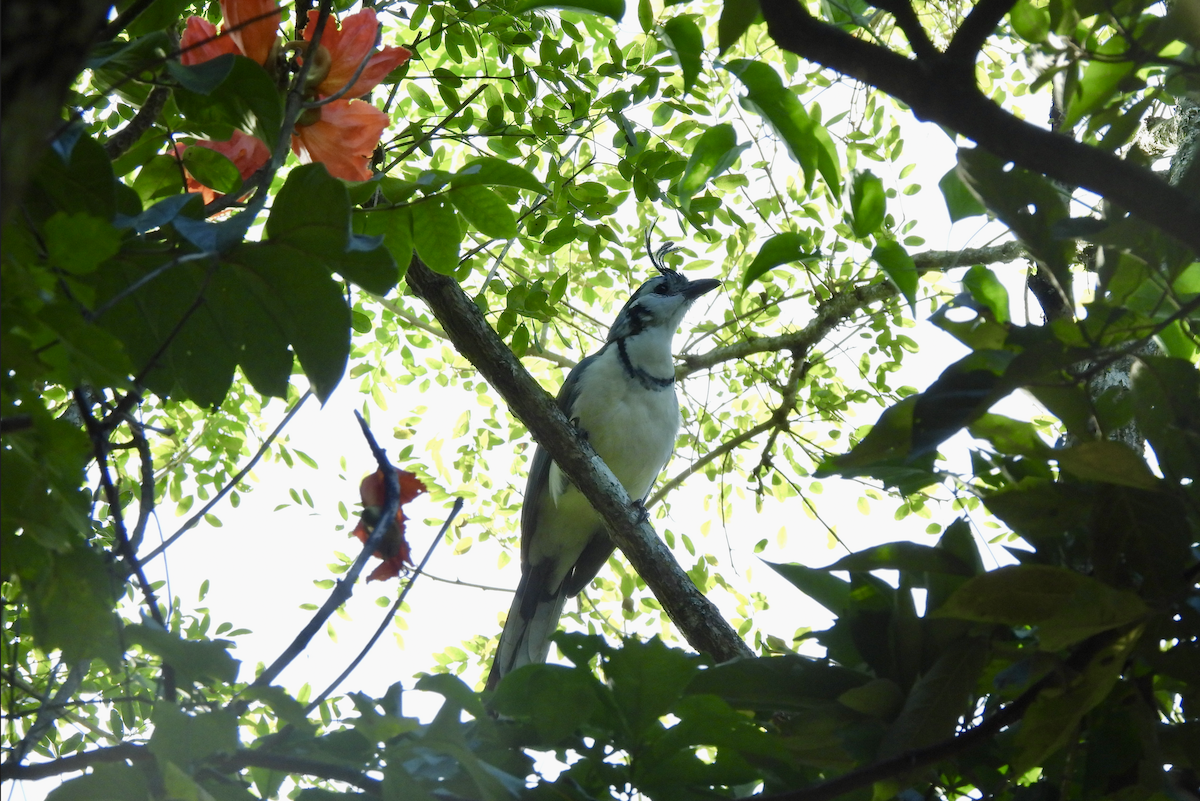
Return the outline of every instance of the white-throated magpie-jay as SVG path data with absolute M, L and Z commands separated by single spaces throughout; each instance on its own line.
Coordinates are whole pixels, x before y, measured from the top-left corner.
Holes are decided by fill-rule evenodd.
M 616 318 L 603 347 L 577 364 L 568 375 L 556 399 L 560 408 L 577 426 L 634 500 L 642 503 L 673 451 L 680 420 L 674 384 L 675 369 L 671 349 L 673 336 L 695 299 L 721 285 L 716 279 L 689 280 L 662 261 L 674 246 L 667 244 L 648 254 L 659 274 L 639 287 Z M 492 690 L 504 675 L 523 664 L 544 662 L 566 599 L 577 595 L 599 571 L 615 548 L 599 516 L 539 444 L 533 457 L 521 517 L 521 559 L 522 577 L 502 632 L 486 687 Z

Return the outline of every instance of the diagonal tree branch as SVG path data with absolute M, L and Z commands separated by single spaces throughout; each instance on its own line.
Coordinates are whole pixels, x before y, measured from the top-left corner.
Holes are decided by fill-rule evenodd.
M 602 517 L 611 536 L 692 647 L 721 661 L 753 653 L 690 579 L 603 462 L 572 427 L 548 393 L 537 384 L 485 320 L 481 312 L 453 279 L 434 273 L 415 256 L 406 274 L 410 289 L 429 305 L 457 350 L 471 362 L 504 399 L 513 413 L 520 419 Z
M 761 7 L 770 35 L 779 46 L 802 57 L 877 88 L 910 106 L 919 119 L 939 123 L 970 139 L 998 157 L 1070 185 L 1093 191 L 1198 251 L 1200 247 L 1200 199 L 1193 198 L 1146 170 L 1114 155 L 1020 120 L 988 99 L 974 83 L 973 71 L 959 69 L 943 59 L 916 61 L 857 38 L 839 28 L 815 19 L 798 0 L 762 0 Z M 994 14 L 1003 0 L 988 4 Z

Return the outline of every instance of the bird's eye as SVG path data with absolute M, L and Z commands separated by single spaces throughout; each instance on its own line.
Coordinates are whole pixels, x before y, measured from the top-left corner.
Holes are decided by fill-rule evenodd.
M 655 294 L 660 295 L 664 295 L 668 294 L 668 286 L 664 283 L 660 283 L 653 290 Z

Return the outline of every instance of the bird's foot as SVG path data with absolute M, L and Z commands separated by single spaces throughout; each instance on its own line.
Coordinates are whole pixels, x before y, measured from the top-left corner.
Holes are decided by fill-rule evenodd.
M 574 417 L 570 421 L 579 437 L 585 441 L 589 441 L 589 435 L 587 430 L 582 425 L 580 418 Z
M 638 499 L 631 502 L 634 509 L 638 514 L 638 525 L 649 522 L 650 517 L 648 509 L 642 499 Z

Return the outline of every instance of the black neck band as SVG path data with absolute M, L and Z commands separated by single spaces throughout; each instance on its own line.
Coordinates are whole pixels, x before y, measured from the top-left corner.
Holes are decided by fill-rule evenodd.
M 625 338 L 619 338 L 617 342 L 618 351 L 621 363 L 627 373 L 636 380 L 645 388 L 649 390 L 664 390 L 672 387 L 675 381 L 674 376 L 667 378 L 660 378 L 652 375 L 644 370 L 633 365 L 627 353 L 625 342 Z

